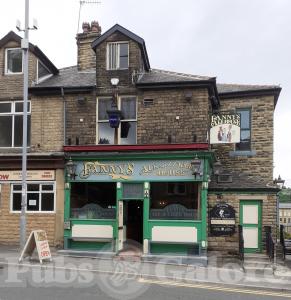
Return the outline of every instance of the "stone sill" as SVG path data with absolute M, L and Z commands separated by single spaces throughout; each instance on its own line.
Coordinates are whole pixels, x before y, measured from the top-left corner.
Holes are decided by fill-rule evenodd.
M 240 156 L 247 157 L 252 157 L 256 156 L 256 151 L 254 150 L 250 150 L 248 151 L 230 151 L 229 154 L 230 157 L 236 157 Z

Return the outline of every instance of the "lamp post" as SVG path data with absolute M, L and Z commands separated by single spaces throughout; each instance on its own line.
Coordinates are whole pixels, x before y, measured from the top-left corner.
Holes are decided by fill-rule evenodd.
M 274 182 L 274 184 L 278 185 L 280 188 L 281 190 L 284 186 L 285 180 L 282 179 L 280 175 L 279 174 L 278 179 L 276 177 L 273 182 Z

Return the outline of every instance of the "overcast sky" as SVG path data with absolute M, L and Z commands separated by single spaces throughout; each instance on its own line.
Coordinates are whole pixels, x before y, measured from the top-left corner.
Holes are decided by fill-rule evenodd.
M 287 181 L 287 185 L 291 187 L 291 79 L 291 0 L 286 0 L 121 0 L 101 0 L 101 4 L 87 4 L 82 6 L 80 22 L 98 20 L 103 32 L 117 23 L 123 26 L 144 38 L 149 56 L 151 67 L 200 75 L 216 76 L 219 83 L 272 84 L 280 85 L 282 90 L 275 113 L 274 172 L 274 178 L 279 175 Z M 38 31 L 30 31 L 30 41 L 38 46 L 59 68 L 76 64 L 76 47 L 75 36 L 77 32 L 79 9 L 79 0 L 30 0 L 30 19 L 37 18 L 39 27 Z M 24 25 L 24 0 L 0 0 L 0 38 L 14 28 L 18 18 Z

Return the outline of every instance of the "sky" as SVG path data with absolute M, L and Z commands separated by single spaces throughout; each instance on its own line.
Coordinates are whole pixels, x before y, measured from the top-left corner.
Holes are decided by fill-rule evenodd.
M 80 13 L 80 28 L 83 21 L 98 21 L 104 32 L 117 23 L 139 35 L 145 40 L 151 67 L 198 75 L 216 76 L 219 83 L 263 84 L 280 85 L 282 90 L 275 112 L 274 139 L 274 177 L 280 176 L 286 180 L 285 184 L 291 187 L 291 59 L 291 0 L 285 0 L 160 0 L 90 0 L 86 2 L 102 2 L 97 4 L 83 4 Z M 38 30 L 30 32 L 30 41 L 41 49 L 58 68 L 75 65 L 77 60 L 77 52 L 75 36 L 78 30 L 79 9 L 80 5 L 79 0 L 30 0 L 30 25 L 34 17 L 38 22 Z M 17 31 L 15 27 L 18 18 L 24 26 L 24 14 L 25 0 L 0 0 L 0 39 L 11 30 Z

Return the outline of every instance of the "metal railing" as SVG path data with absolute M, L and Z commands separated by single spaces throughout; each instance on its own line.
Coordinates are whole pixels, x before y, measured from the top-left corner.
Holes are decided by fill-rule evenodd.
M 242 225 L 238 225 L 239 241 L 239 257 L 242 262 L 244 261 L 244 245 L 243 230 Z
M 275 246 L 275 244 L 273 240 L 271 230 L 271 226 L 265 226 L 266 240 L 266 250 L 267 254 L 272 261 L 274 260 Z

